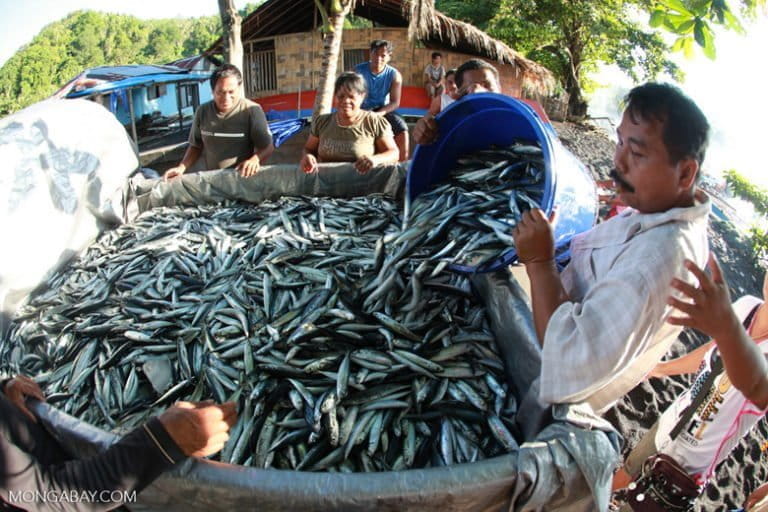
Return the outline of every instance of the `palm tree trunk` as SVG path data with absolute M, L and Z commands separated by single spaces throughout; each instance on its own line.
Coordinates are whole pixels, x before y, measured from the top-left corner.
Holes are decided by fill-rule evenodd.
M 343 0 L 331 3 L 336 4 L 336 8 L 331 8 L 328 13 L 328 24 L 324 27 L 322 65 L 316 99 L 313 108 L 312 119 L 314 120 L 318 115 L 330 112 L 333 99 L 333 87 L 337 73 L 338 61 L 341 47 L 343 27 L 346 16 L 350 11 L 353 0 Z
M 220 14 L 226 43 L 224 46 L 224 56 L 225 62 L 237 66 L 245 76 L 245 71 L 243 68 L 243 49 L 241 37 L 241 18 L 238 12 L 235 8 L 233 0 L 218 0 Z

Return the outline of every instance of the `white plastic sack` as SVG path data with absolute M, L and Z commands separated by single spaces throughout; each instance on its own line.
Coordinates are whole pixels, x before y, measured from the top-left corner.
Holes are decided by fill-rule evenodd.
M 112 114 L 98 104 L 85 100 L 53 100 L 38 103 L 0 120 L 0 161 L 3 165 L 0 171 L 0 237 L 4 242 L 4 250 L 0 251 L 0 339 L 4 335 L 10 318 L 21 302 L 47 275 L 76 254 L 95 238 L 100 229 L 99 224 L 119 222 L 122 187 L 126 179 L 138 166 L 138 159 L 125 130 Z

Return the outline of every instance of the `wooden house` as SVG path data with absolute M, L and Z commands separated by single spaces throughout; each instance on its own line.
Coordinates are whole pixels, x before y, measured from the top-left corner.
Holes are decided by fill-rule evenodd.
M 456 67 L 470 58 L 481 58 L 495 65 L 500 73 L 502 89 L 505 94 L 521 98 L 524 92 L 541 93 L 550 89 L 553 82 L 550 72 L 540 65 L 523 57 L 505 44 L 492 38 L 472 25 L 450 18 L 435 10 L 433 0 L 357 0 L 353 12 L 355 16 L 371 20 L 371 28 L 344 29 L 338 71 L 351 70 L 359 63 L 368 60 L 370 40 L 387 39 L 395 45 L 391 64 L 403 74 L 404 86 L 400 112 L 408 115 L 410 108 L 422 112 L 429 103 L 423 88 L 423 69 L 430 62 L 432 51 L 441 51 L 446 69 Z M 260 103 L 271 118 L 306 116 L 311 111 L 319 81 L 323 48 L 321 32 L 322 19 L 314 0 L 268 0 L 243 20 L 241 32 L 244 49 L 244 85 L 246 95 Z M 219 39 L 206 53 L 220 53 L 222 43 Z

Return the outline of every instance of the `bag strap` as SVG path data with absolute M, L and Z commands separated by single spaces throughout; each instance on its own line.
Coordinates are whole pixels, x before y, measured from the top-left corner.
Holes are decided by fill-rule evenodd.
M 723 371 L 723 364 L 721 359 L 717 350 L 713 350 L 710 362 L 710 372 L 689 405 L 683 412 L 677 423 L 670 432 L 670 437 L 673 441 L 680 433 L 687 424 L 695 412 L 708 395 L 708 390 L 711 388 L 714 381 Z M 750 312 L 744 320 L 742 324 L 745 330 L 748 329 L 760 305 L 758 303 Z

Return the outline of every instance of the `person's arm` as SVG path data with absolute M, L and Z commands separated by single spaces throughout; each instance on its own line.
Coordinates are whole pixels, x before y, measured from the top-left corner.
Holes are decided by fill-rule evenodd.
M 533 317 L 539 343 L 543 345 L 548 322 L 555 310 L 569 299 L 560 279 L 555 262 L 554 256 L 555 252 L 552 225 L 555 221 L 554 214 L 548 219 L 540 209 L 533 209 L 525 212 L 513 231 L 513 236 L 520 263 L 524 264 L 531 284 L 531 298 Z
M 190 144 L 187 148 L 181 162 L 176 166 L 167 170 L 164 175 L 164 180 L 166 181 L 182 175 L 198 160 L 202 152 L 201 148 Z
M 390 87 L 389 97 L 390 101 L 387 104 L 376 110 L 376 112 L 382 115 L 393 112 L 399 108 L 401 99 L 402 89 L 402 77 L 400 72 L 396 70 L 395 73 L 395 77 Z
M 747 498 L 745 502 L 744 507 L 746 510 L 748 512 L 756 505 L 768 495 L 768 483 L 764 483 L 759 487 L 752 492 Z
M 374 155 L 361 157 L 354 163 L 354 165 L 359 174 L 365 174 L 371 169 L 380 165 L 397 163 L 399 156 L 399 152 L 391 132 L 375 139 L 375 146 L 376 152 Z
M 429 112 L 427 114 L 418 120 L 414 128 L 413 134 L 414 142 L 419 145 L 429 145 L 436 141 L 438 137 L 438 124 L 433 114 Z
M 442 94 L 434 96 L 431 100 L 430 106 L 425 116 L 431 116 L 433 117 L 437 115 L 441 112 L 442 101 L 441 98 Z
M 694 373 L 698 370 L 703 359 L 706 354 L 712 346 L 714 342 L 710 341 L 684 355 L 667 361 L 659 362 L 655 368 L 648 374 L 648 377 L 654 377 L 658 378 L 670 376 Z
M 317 153 L 319 146 L 319 137 L 315 135 L 310 134 L 302 151 L 302 157 L 300 162 L 300 166 L 303 172 L 308 173 L 313 173 L 318 171 Z
M 692 286 L 678 279 L 673 279 L 672 286 L 693 302 L 687 302 L 673 297 L 669 297 L 669 304 L 688 316 L 673 316 L 668 319 L 668 323 L 694 328 L 710 336 L 717 345 L 726 373 L 734 386 L 748 399 L 761 409 L 768 407 L 768 363 L 763 353 L 746 332 L 732 307 L 727 284 L 724 279 L 719 265 L 711 254 L 708 264 L 711 273 L 711 277 L 688 259 L 685 263 L 686 267 L 699 280 L 699 288 Z
M 222 405 L 179 403 L 158 417 L 150 419 L 147 423 L 124 436 L 102 453 L 86 459 L 78 459 L 52 464 L 43 465 L 29 453 L 14 444 L 10 432 L 20 430 L 10 422 L 22 423 L 26 420 L 11 407 L 3 405 L 3 413 L 0 419 L 0 499 L 31 511 L 94 511 L 111 510 L 151 483 L 161 474 L 188 456 L 205 456 L 220 450 L 227 438 L 227 432 L 236 419 L 234 402 Z M 85 500 L 64 501 L 60 500 L 41 501 L 35 500 L 18 502 L 38 493 L 58 497 L 66 495 L 88 496 Z
M 274 150 L 272 135 L 264 113 L 260 106 L 256 105 L 252 105 L 249 111 L 251 122 L 251 138 L 254 145 L 254 151 L 251 157 L 237 164 L 235 169 L 241 176 L 246 177 L 252 176 L 258 172 L 262 164 L 265 163 Z
M 169 169 L 165 172 L 163 177 L 165 181 L 178 177 L 184 174 L 189 168 L 195 164 L 202 153 L 203 144 L 200 126 L 202 113 L 202 108 L 198 108 L 195 114 L 189 135 L 188 146 L 180 164 L 174 167 Z

